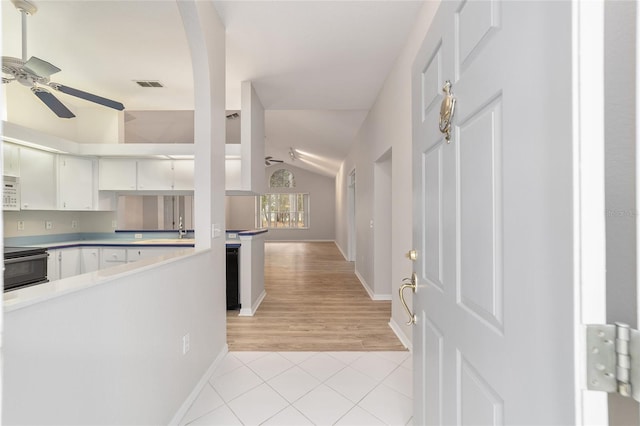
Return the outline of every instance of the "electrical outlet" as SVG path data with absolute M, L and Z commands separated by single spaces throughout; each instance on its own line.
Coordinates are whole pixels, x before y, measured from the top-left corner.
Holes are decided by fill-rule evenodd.
M 53 225 L 52 221 L 45 221 L 45 229 L 49 230 L 53 229 Z
M 142 239 L 143 235 L 142 233 L 135 233 L 134 236 L 135 239 Z
M 186 333 L 182 338 L 182 352 L 184 356 L 190 349 L 190 333 Z
M 72 220 L 71 223 L 71 228 L 77 228 L 78 226 L 78 221 L 76 220 Z
M 24 221 L 21 220 L 17 222 L 17 230 L 19 231 L 23 231 L 25 227 Z
M 117 228 L 117 222 L 116 220 L 112 220 L 112 228 Z

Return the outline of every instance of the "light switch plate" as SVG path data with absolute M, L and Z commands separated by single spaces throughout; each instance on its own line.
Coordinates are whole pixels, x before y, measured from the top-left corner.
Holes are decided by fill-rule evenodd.
M 53 229 L 53 225 L 52 221 L 45 221 L 45 229 L 49 230 Z

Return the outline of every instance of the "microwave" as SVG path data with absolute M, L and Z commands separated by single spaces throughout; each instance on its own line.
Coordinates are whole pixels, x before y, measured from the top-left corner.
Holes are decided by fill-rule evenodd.
M 3 210 L 8 211 L 6 210 L 13 211 L 20 210 L 20 197 L 19 178 L 11 176 L 3 176 Z

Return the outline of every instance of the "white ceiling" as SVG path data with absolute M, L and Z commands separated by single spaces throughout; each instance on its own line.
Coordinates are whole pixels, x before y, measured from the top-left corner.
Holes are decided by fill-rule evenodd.
M 239 109 L 240 82 L 251 79 L 266 110 L 266 154 L 289 161 L 289 146 L 301 151 L 296 165 L 331 176 L 335 174 L 405 41 L 422 1 L 389 0 L 381 1 L 213 1 L 227 30 L 227 110 Z M 123 102 L 128 110 L 193 110 L 193 83 L 190 54 L 176 2 L 171 0 L 121 1 L 33 0 L 40 10 L 28 19 L 28 54 L 49 61 L 63 70 L 52 78 L 57 82 Z M 8 0 L 2 0 L 2 23 L 3 55 L 20 57 L 20 15 Z M 132 81 L 137 79 L 159 80 L 166 86 L 162 89 L 137 87 Z M 60 94 L 62 102 L 73 103 L 73 98 Z

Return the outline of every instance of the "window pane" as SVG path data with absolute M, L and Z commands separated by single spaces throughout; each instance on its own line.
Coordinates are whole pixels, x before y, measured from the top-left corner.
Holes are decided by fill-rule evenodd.
M 265 194 L 260 196 L 259 209 L 257 213 L 259 216 L 259 223 L 262 227 L 271 228 L 307 228 L 309 225 L 308 211 L 309 195 L 300 193 L 286 193 L 282 194 Z

